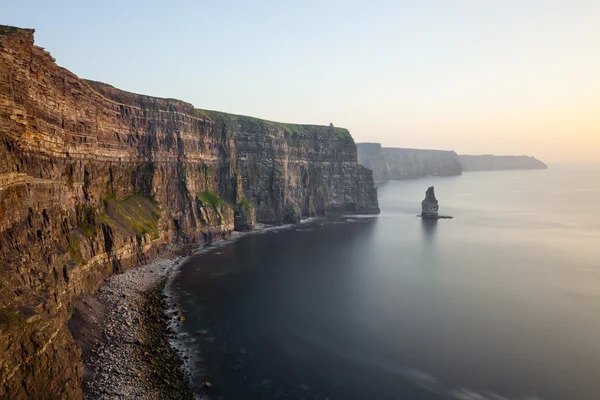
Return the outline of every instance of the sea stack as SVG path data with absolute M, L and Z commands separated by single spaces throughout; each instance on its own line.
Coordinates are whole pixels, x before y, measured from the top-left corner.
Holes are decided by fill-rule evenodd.
M 438 201 L 435 196 L 434 187 L 432 186 L 427 189 L 425 198 L 422 202 L 422 212 L 420 216 L 423 218 L 438 219 L 439 217 L 438 212 L 439 208 Z
M 417 216 L 426 219 L 431 219 L 435 220 L 440 219 L 451 219 L 454 217 L 450 216 L 439 215 L 438 212 L 439 208 L 438 201 L 436 198 L 434 189 L 433 185 L 427 189 L 425 198 L 422 202 L 422 213 Z

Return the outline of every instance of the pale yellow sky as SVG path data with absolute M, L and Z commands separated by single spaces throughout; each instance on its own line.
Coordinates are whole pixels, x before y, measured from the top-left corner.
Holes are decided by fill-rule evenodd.
M 505 31 L 495 29 L 467 30 L 472 35 L 482 34 L 472 42 L 467 41 L 462 47 L 436 52 L 435 63 L 422 71 L 400 69 L 397 76 L 389 76 L 389 87 L 374 94 L 370 100 L 385 98 L 386 109 L 372 108 L 370 115 L 354 125 L 356 141 L 378 140 L 390 146 L 435 147 L 455 150 L 460 153 L 530 154 L 549 162 L 600 162 L 600 2 L 554 2 L 548 1 L 529 11 L 528 18 L 513 18 L 507 14 Z M 471 18 L 461 18 L 469 26 L 477 25 Z M 457 31 L 449 29 L 447 33 L 452 37 Z M 439 37 L 442 44 L 452 40 Z M 366 120 L 375 121 L 375 129 Z

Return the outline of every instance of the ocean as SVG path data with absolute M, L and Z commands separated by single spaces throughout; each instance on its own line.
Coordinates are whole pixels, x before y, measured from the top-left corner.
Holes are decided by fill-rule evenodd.
M 216 243 L 188 259 L 169 285 L 186 317 L 176 342 L 184 350 L 195 394 L 214 399 L 429 399 L 470 400 L 600 400 L 600 166 L 551 166 L 549 170 L 475 172 L 447 178 L 435 177 L 378 184 L 380 216 L 344 215 L 313 219 L 299 224 L 242 235 Z M 416 217 L 428 186 L 434 186 L 442 214 L 455 216 L 452 220 L 426 221 Z M 209 391 L 201 385 L 206 380 L 213 384 Z

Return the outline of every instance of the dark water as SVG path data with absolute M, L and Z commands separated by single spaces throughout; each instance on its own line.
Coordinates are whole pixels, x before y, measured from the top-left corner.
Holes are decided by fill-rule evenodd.
M 195 392 L 217 399 L 450 399 L 469 400 L 600 399 L 600 186 L 600 169 L 588 167 L 556 168 L 545 171 L 479 172 L 452 178 L 435 178 L 379 184 L 381 215 L 374 217 L 341 217 L 311 221 L 294 227 L 245 236 L 190 259 L 172 285 L 179 298 L 186 317 L 183 340 L 191 351 Z M 456 219 L 427 223 L 416 217 L 427 186 L 435 185 L 442 213 L 453 215 Z M 200 386 L 204 379 L 215 383 L 208 393 Z M 203 337 L 194 334 L 201 329 L 208 331 Z

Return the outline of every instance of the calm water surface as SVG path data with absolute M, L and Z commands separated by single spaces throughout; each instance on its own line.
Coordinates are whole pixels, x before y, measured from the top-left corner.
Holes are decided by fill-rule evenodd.
M 381 215 L 374 217 L 347 216 L 309 221 L 298 226 L 256 233 L 214 246 L 212 251 L 190 258 L 171 285 L 186 316 L 181 340 L 189 350 L 195 392 L 216 399 L 328 399 L 597 400 L 600 394 L 600 167 L 558 167 L 543 171 L 477 172 L 454 178 L 434 178 L 379 184 Z M 435 185 L 441 213 L 453 215 L 455 219 L 427 223 L 417 217 L 426 188 Z M 208 392 L 200 385 L 206 379 L 215 385 Z M 206 330 L 206 335 L 196 335 L 197 330 Z

